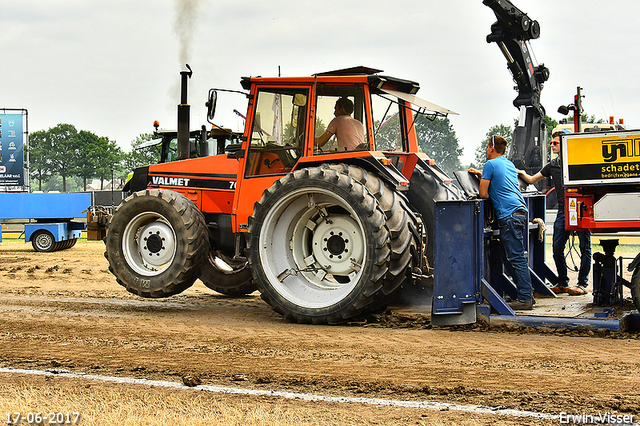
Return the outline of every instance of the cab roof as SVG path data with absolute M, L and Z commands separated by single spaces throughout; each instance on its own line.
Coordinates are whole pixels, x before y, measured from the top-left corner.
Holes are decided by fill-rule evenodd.
M 372 93 L 392 95 L 425 109 L 434 112 L 438 115 L 459 114 L 455 112 L 414 96 L 420 88 L 419 83 L 413 81 L 380 74 L 383 70 L 362 66 L 354 67 L 318 73 L 305 77 L 242 77 L 241 86 L 246 90 L 250 90 L 252 83 L 273 84 L 285 84 L 289 85 L 317 83 L 324 84 L 339 83 L 346 84 L 365 84 L 369 86 Z
M 318 73 L 305 77 L 242 77 L 241 84 L 245 90 L 249 90 L 252 83 L 282 84 L 285 83 L 289 84 L 314 82 L 325 83 L 333 82 L 338 83 L 354 83 L 367 84 L 375 90 L 384 87 L 388 89 L 410 94 L 415 94 L 419 89 L 419 83 L 394 77 L 381 75 L 382 70 L 363 66 L 354 67 L 324 72 Z

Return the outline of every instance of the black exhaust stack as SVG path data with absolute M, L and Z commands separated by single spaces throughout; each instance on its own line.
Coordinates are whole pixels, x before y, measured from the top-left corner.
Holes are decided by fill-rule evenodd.
M 189 139 L 190 131 L 190 106 L 187 102 L 187 95 L 188 79 L 190 79 L 193 73 L 189 65 L 185 64 L 188 71 L 181 71 L 181 102 L 178 106 L 177 123 L 177 137 L 178 141 L 177 152 L 177 160 L 181 160 L 188 159 L 190 152 L 190 143 Z

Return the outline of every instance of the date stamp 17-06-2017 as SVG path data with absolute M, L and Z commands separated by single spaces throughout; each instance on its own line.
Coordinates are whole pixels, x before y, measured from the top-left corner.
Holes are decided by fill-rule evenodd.
M 21 412 L 10 412 L 6 414 L 6 425 L 10 426 L 25 425 L 78 425 L 81 419 L 81 414 L 78 412 L 29 412 L 25 413 Z

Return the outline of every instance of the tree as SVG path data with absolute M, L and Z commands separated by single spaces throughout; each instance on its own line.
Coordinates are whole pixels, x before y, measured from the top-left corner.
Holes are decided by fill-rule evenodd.
M 31 178 L 38 181 L 38 190 L 42 192 L 43 183 L 46 183 L 51 176 L 51 166 L 47 154 L 52 151 L 52 149 L 49 137 L 48 132 L 42 130 L 31 133 L 29 140 L 29 154 L 30 174 Z
M 374 123 L 375 135 L 375 140 L 376 150 L 385 151 L 394 151 L 402 148 L 402 143 L 400 135 L 399 117 L 397 113 L 389 117 L 386 117 L 383 123 L 377 121 Z
M 86 190 L 88 180 L 95 177 L 106 178 L 111 178 L 112 174 L 118 177 L 127 176 L 122 164 L 124 155 L 120 148 L 106 137 L 100 137 L 89 131 L 82 130 L 78 132 L 72 124 L 59 124 L 45 131 L 38 131 L 31 134 L 29 148 L 32 178 L 39 180 L 39 190 L 61 190 L 65 192 L 72 190 Z M 69 183 L 67 178 L 74 178 Z M 157 162 L 157 156 L 153 163 Z
M 518 123 L 517 118 L 514 122 L 514 127 L 507 126 L 503 124 L 492 126 L 486 134 L 484 138 L 477 147 L 475 151 L 475 160 L 470 166 L 479 170 L 482 169 L 486 161 L 486 148 L 489 138 L 495 135 L 504 137 L 507 141 L 507 151 L 504 155 L 508 155 L 510 145 L 512 141 L 514 129 Z M 542 121 L 546 128 L 547 132 L 547 142 L 550 142 L 553 129 L 558 126 L 558 122 L 550 117 L 545 115 Z
M 49 136 L 51 151 L 47 152 L 48 161 L 50 162 L 52 173 L 62 177 L 63 192 L 66 192 L 66 181 L 67 177 L 71 176 L 76 161 L 76 156 L 78 152 L 76 148 L 78 132 L 74 126 L 69 124 L 58 124 L 56 127 L 50 128 L 47 132 Z
M 91 132 L 81 130 L 77 136 L 75 148 L 75 162 L 73 171 L 75 175 L 82 178 L 84 191 L 87 189 L 87 180 L 90 179 L 96 175 L 96 171 L 100 162 L 99 157 L 95 153 L 99 140 L 98 136 Z
M 322 135 L 325 131 L 326 130 L 326 126 L 321 118 L 317 117 L 316 116 L 315 127 L 315 135 L 318 136 Z
M 509 147 L 511 143 L 513 134 L 513 129 L 509 126 L 502 124 L 492 126 L 486 134 L 484 139 L 480 142 L 479 146 L 475 149 L 475 161 L 471 165 L 471 167 L 481 170 L 486 162 L 486 149 L 489 139 L 493 136 L 500 136 L 504 137 L 507 141 L 507 147 Z
M 581 122 L 584 123 L 591 123 L 598 124 L 605 123 L 605 120 L 601 119 L 596 120 L 596 119 L 595 115 L 588 116 L 588 115 L 583 113 L 580 117 L 581 117 Z M 569 122 L 573 123 L 575 118 L 571 115 L 569 115 L 566 120 Z
M 419 148 L 431 158 L 435 160 L 445 172 L 451 173 L 462 169 L 460 159 L 463 149 L 459 147 L 459 142 L 456 134 L 448 118 L 444 118 L 431 120 L 425 116 L 420 114 L 415 117 L 415 128 L 417 136 Z
M 137 149 L 142 143 L 153 140 L 154 136 L 150 133 L 142 133 L 134 139 L 131 143 L 132 150 L 128 153 L 124 154 L 122 164 L 127 173 L 139 167 L 153 164 L 157 164 L 160 160 L 161 150 L 160 142 L 156 145 L 147 147 L 142 149 Z
M 459 158 L 462 153 L 463 149 L 459 147 L 459 142 L 456 134 L 448 118 L 437 119 L 433 120 L 424 115 L 420 114 L 415 117 L 414 123 L 419 149 L 435 161 L 447 174 L 462 168 Z M 393 151 L 402 148 L 398 113 L 386 118 L 382 124 L 378 120 L 374 124 L 376 149 Z
M 554 128 L 558 126 L 559 123 L 557 121 L 546 115 L 543 119 L 543 124 L 544 122 L 547 132 L 547 141 L 545 142 L 549 142 L 552 138 L 552 132 Z
M 100 137 L 96 146 L 96 153 L 99 157 L 99 165 L 97 166 L 96 173 L 101 182 L 101 189 L 103 189 L 103 181 L 122 174 L 123 168 L 121 164 L 123 161 L 124 155 L 121 149 L 115 142 L 110 140 L 106 137 Z
M 63 191 L 63 186 L 62 177 L 58 175 L 53 175 L 43 184 L 42 189 L 44 192 L 59 191 Z M 66 186 L 66 192 L 78 192 L 83 190 L 82 185 L 82 180 L 78 177 L 71 176 L 67 179 Z

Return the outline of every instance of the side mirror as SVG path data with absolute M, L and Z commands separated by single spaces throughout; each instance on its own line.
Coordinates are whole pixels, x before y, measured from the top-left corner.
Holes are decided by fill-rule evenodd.
M 207 116 L 208 120 L 213 120 L 213 119 L 215 115 L 215 111 L 217 99 L 217 91 L 213 89 L 212 88 L 209 92 L 208 100 L 205 104 L 207 107 Z

